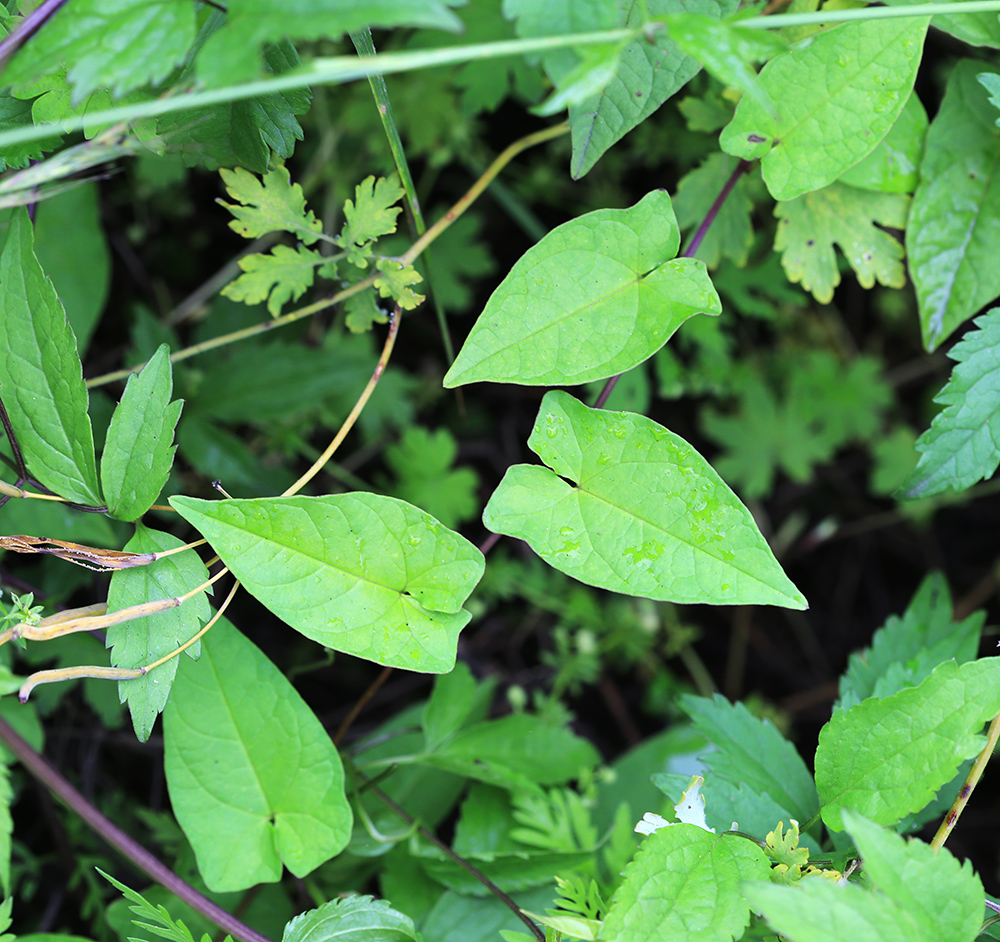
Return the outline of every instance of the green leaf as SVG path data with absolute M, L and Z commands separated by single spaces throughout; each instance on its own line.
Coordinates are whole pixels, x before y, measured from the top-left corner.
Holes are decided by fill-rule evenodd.
M 630 369 L 654 354 L 685 320 L 698 313 L 718 314 L 722 308 L 702 263 L 688 258 L 675 259 L 679 246 L 679 234 L 668 194 L 657 189 L 628 210 L 608 209 L 594 211 L 557 227 L 521 257 L 492 296 L 443 381 L 446 388 L 478 381 L 510 382 L 527 385 L 576 384 L 607 377 Z
M 938 850 L 919 840 L 908 841 L 852 812 L 844 811 L 844 823 L 863 859 L 864 870 L 878 891 L 883 893 L 911 915 L 922 929 L 921 938 L 971 942 L 978 936 L 984 895 L 982 884 L 968 860 L 961 864 L 945 847 Z
M 702 760 L 711 774 L 706 775 L 708 790 L 707 800 L 711 800 L 712 776 L 721 776 L 736 784 L 744 784 L 748 789 L 767 795 L 796 819 L 804 822 L 813 817 L 819 806 L 815 784 L 803 760 L 793 745 L 768 722 L 753 716 L 742 703 L 731 704 L 720 694 L 710 699 L 686 695 L 681 698 L 681 705 L 691 718 L 695 727 L 717 750 L 703 754 Z M 739 808 L 726 813 L 730 822 Z
M 286 303 L 298 300 L 313 284 L 317 269 L 327 261 L 317 252 L 306 248 L 276 245 L 269 254 L 254 254 L 239 259 L 239 266 L 244 273 L 225 287 L 221 293 L 225 297 L 252 305 L 267 301 L 268 310 L 272 317 L 277 317 Z
M 158 84 L 183 61 L 196 37 L 196 9 L 192 4 L 167 0 L 118 0 L 111 4 L 98 0 L 75 0 L 56 15 L 14 55 L 4 74 L 4 83 L 16 83 L 58 70 L 63 65 L 70 64 L 69 79 L 73 86 L 73 104 L 79 104 L 89 93 L 107 86 L 118 97 L 147 83 Z
M 31 161 L 39 158 L 47 151 L 58 145 L 59 138 L 43 141 L 32 141 L 10 146 L 5 146 L 0 154 L 0 170 L 20 169 L 28 166 Z M 1 95 L 0 100 L 0 132 L 14 131 L 32 127 L 35 123 L 32 116 L 33 102 L 21 100 L 9 95 Z
M 957 63 L 950 75 L 944 98 L 929 129 L 920 173 L 921 181 L 915 192 L 907 226 L 907 246 L 910 274 L 916 289 L 924 347 L 932 351 L 963 322 L 1000 293 L 1000 268 L 993 263 L 1000 243 L 1000 189 L 996 185 L 1000 156 L 1000 133 L 995 122 L 997 116 L 976 79 L 983 65 L 966 59 Z
M 990 46 L 1000 49 L 1000 22 L 995 11 L 989 12 L 946 14 L 938 14 L 931 19 L 931 25 L 971 45 Z M 914 0 L 886 0 L 888 6 L 905 5 L 912 5 Z M 915 0 L 918 3 L 934 2 L 932 0 Z
M 76 336 L 81 355 L 85 352 L 94 329 L 107 301 L 110 284 L 111 260 L 101 224 L 98 202 L 98 191 L 96 183 L 84 183 L 38 204 L 35 222 L 35 252 L 42 267 L 50 276 Z
M 759 83 L 753 63 L 767 60 L 787 50 L 787 43 L 779 36 L 765 31 L 748 29 L 729 22 L 721 22 L 716 18 L 695 13 L 681 13 L 667 17 L 669 36 L 681 50 L 692 57 L 725 86 L 731 87 L 752 100 L 766 112 L 777 118 L 777 106 L 767 90 Z
M 698 61 L 680 49 L 671 36 L 662 30 L 650 41 L 644 36 L 632 40 L 622 49 L 614 75 L 601 92 L 570 107 L 569 114 L 572 132 L 571 176 L 575 179 L 583 177 L 609 148 L 647 118 L 697 74 L 700 68 Z M 656 18 L 685 11 L 718 18 L 735 10 L 737 3 L 727 0 L 647 0 L 646 4 L 548 2 L 539 4 L 533 0 L 508 1 L 504 8 L 508 16 L 517 16 L 516 33 L 522 38 L 641 26 L 645 15 Z M 545 69 L 557 84 L 574 65 L 577 54 L 571 51 L 562 51 L 544 57 Z
M 21 206 L 12 211 L 10 226 L 0 260 L 0 389 L 30 472 L 50 490 L 70 500 L 89 505 L 101 505 L 92 431 L 87 411 L 88 399 L 75 338 L 51 281 L 46 277 L 32 251 L 32 227 L 26 210 Z
M 588 741 L 577 736 L 565 727 L 550 724 L 540 717 L 527 714 L 514 714 L 495 720 L 480 722 L 461 731 L 434 752 L 420 757 L 419 762 L 489 782 L 492 778 L 483 776 L 490 766 L 499 770 L 498 775 L 508 771 L 529 781 L 529 788 L 536 791 L 538 785 L 559 785 L 578 778 L 582 771 L 590 769 L 600 763 L 600 755 Z M 493 782 L 504 786 L 503 780 Z
M 106 645 L 112 648 L 111 661 L 114 667 L 137 668 L 145 666 L 172 652 L 196 634 L 209 618 L 211 613 L 206 595 L 201 593 L 174 609 L 109 627 L 106 633 Z M 148 566 L 117 570 L 112 574 L 108 595 L 108 612 L 114 612 L 149 601 L 178 597 L 204 583 L 209 577 L 208 570 L 194 549 L 157 560 Z M 179 663 L 179 658 L 173 658 L 143 677 L 118 681 L 120 702 L 127 702 L 137 738 L 144 743 L 148 738 L 156 718 L 167 702 Z M 182 546 L 183 542 L 172 535 L 140 525 L 125 547 L 127 551 L 143 553 L 165 551 Z M 200 655 L 200 641 L 184 651 L 190 659 Z
M 11 812 L 11 805 L 14 795 L 10 780 L 10 770 L 6 763 L 1 763 L 0 768 L 0 889 L 6 897 L 10 898 L 11 886 L 10 872 L 11 862 L 13 823 Z
M 210 501 L 175 496 L 169 501 L 187 521 L 198 528 L 249 592 L 297 631 L 328 647 L 381 663 L 417 671 L 442 672 L 454 667 L 458 634 L 472 616 L 461 606 L 481 577 L 484 567 L 483 556 L 476 548 L 423 511 L 393 498 L 361 492 L 326 496 Z
M 819 877 L 801 880 L 793 886 L 781 886 L 770 883 L 752 883 L 744 885 L 744 894 L 754 908 L 763 913 L 771 928 L 792 942 L 892 942 L 937 942 L 931 937 L 920 934 L 916 918 L 886 897 L 866 891 L 854 884 L 839 886 Z
M 165 906 L 152 904 L 143 895 L 121 883 L 98 868 L 94 868 L 107 880 L 122 893 L 126 900 L 133 904 L 127 908 L 142 920 L 132 918 L 133 924 L 171 942 L 194 942 L 192 933 L 182 921 L 173 919 Z M 231 937 L 227 935 L 224 942 L 231 942 Z
M 776 119 L 751 97 L 742 98 L 732 121 L 722 132 L 720 143 L 723 151 L 748 160 L 762 158 L 762 173 L 769 190 L 777 200 L 789 200 L 827 185 L 871 153 L 895 123 L 912 89 L 927 27 L 927 18 L 846 23 L 808 37 L 766 64 L 759 76 L 760 85 L 780 107 Z
M 353 817 L 343 789 L 343 771 L 338 753 L 316 716 L 270 660 L 223 618 L 203 640 L 200 660 L 182 660 L 164 716 L 165 767 L 172 808 L 194 850 L 203 879 L 212 891 L 243 890 L 258 883 L 279 881 L 283 863 L 296 877 L 302 877 L 339 852 L 349 841 Z
M 881 824 L 891 825 L 927 804 L 940 787 L 952 779 L 961 762 L 978 754 L 985 742 L 980 733 L 983 723 L 1000 712 L 1000 659 L 989 658 L 958 665 L 951 661 L 940 665 L 919 686 L 906 688 L 887 698 L 866 700 L 846 713 L 837 711 L 821 731 L 815 761 L 816 782 L 822 805 L 823 820 L 831 830 L 842 830 L 841 810 L 854 810 Z
M 348 199 L 344 206 L 345 221 L 337 242 L 347 253 L 348 261 L 364 269 L 372 255 L 371 242 L 382 236 L 396 232 L 396 219 L 402 208 L 394 206 L 405 194 L 394 174 L 388 178 L 369 176 L 355 187 L 355 200 Z
M 363 333 L 371 330 L 375 323 L 383 324 L 388 322 L 388 314 L 378 305 L 375 293 L 371 291 L 363 291 L 346 299 L 343 306 L 346 312 L 345 325 L 351 333 Z
M 179 419 L 183 403 L 181 399 L 171 402 L 172 386 L 172 372 L 168 347 L 163 344 L 140 372 L 129 376 L 125 391 L 112 417 L 101 461 L 101 480 L 109 512 L 115 518 L 127 521 L 136 520 L 146 512 L 160 494 L 170 472 L 176 447 L 173 443 L 174 430 Z
M 334 899 L 313 910 L 302 913 L 287 923 L 281 942 L 314 942 L 318 939 L 335 939 L 339 942 L 403 942 L 409 941 L 420 942 L 421 937 L 410 918 L 395 910 L 385 900 L 376 900 L 369 896 L 353 896 L 348 898 Z
M 902 288 L 907 281 L 902 261 L 904 251 L 902 243 L 878 226 L 899 229 L 905 228 L 910 200 L 906 195 L 890 193 L 874 193 L 835 183 L 787 202 L 778 202 L 774 212 L 779 221 L 773 248 L 782 253 L 782 262 L 790 282 L 800 283 L 821 303 L 829 303 L 840 280 L 834 244 L 839 245 L 863 287 L 872 288 L 876 281 L 888 287 Z
M 957 362 L 948 381 L 934 400 L 945 407 L 933 420 L 931 427 L 921 435 L 916 444 L 920 457 L 917 466 L 900 488 L 909 497 L 924 497 L 941 493 L 949 489 L 959 492 L 992 475 L 1000 462 L 1000 308 L 995 308 L 975 320 L 975 330 L 970 330 L 947 354 Z
M 374 280 L 374 286 L 382 298 L 392 298 L 404 310 L 412 310 L 424 301 L 425 297 L 413 291 L 409 286 L 420 283 L 423 279 L 412 265 L 406 266 L 394 259 L 381 258 L 375 263 L 380 275 Z
M 310 95 L 307 89 L 300 88 L 240 100 L 230 101 L 162 116 L 157 125 L 158 132 L 168 137 L 171 147 L 179 152 L 187 166 L 202 166 L 210 170 L 240 166 L 257 173 L 265 173 L 271 168 L 272 154 L 282 161 L 292 155 L 296 141 L 302 139 L 303 131 L 295 117 L 309 111 Z M 264 63 L 268 74 L 281 74 L 300 65 L 297 51 L 286 39 L 264 48 Z M 214 10 L 203 32 L 209 32 L 212 26 L 220 22 L 223 14 Z M 204 54 L 197 59 L 199 63 L 206 61 Z
M 467 665 L 458 661 L 451 672 L 436 676 L 432 693 L 424 708 L 421 720 L 427 749 L 433 751 L 458 732 L 482 705 L 482 701 L 489 699 L 495 686 L 491 679 L 480 684 L 476 681 Z
M 219 171 L 229 196 L 243 205 L 236 205 L 216 200 L 235 217 L 229 224 L 230 228 L 246 238 L 258 238 L 277 229 L 291 232 L 307 246 L 317 242 L 323 227 L 311 210 L 307 210 L 305 198 L 300 185 L 291 183 L 289 171 L 283 166 L 277 166 L 259 179 L 241 167 L 230 170 L 223 169 Z
M 518 465 L 511 467 L 489 501 L 482 520 L 490 530 L 523 539 L 549 564 L 584 583 L 627 594 L 678 602 L 720 604 L 773 604 L 800 609 L 807 607 L 804 598 L 785 576 L 747 510 L 707 462 L 687 442 L 643 416 L 590 409 L 564 392 L 556 391 L 545 395 L 528 445 L 549 467 Z
M 726 942 L 739 937 L 749 921 L 750 908 L 740 889 L 741 881 L 767 878 L 769 862 L 757 844 L 734 836 L 715 835 L 692 825 L 677 824 L 662 829 L 647 837 L 623 874 L 623 881 L 612 900 L 599 938 L 619 942 L 649 942 L 653 940 L 683 939 L 687 942 Z
M 399 480 L 388 489 L 391 495 L 423 508 L 448 527 L 455 527 L 473 517 L 480 505 L 477 498 L 478 476 L 470 467 L 453 468 L 458 446 L 455 437 L 445 427 L 434 431 L 417 426 L 410 426 L 404 432 L 400 442 L 386 449 L 385 457 L 386 463 Z
M 199 77 L 209 83 L 229 85 L 259 77 L 260 43 L 285 39 L 298 40 L 339 39 L 343 34 L 366 26 L 388 28 L 404 26 L 456 30 L 461 29 L 461 23 L 441 0 L 379 0 L 373 3 L 346 3 L 342 0 L 230 0 L 226 5 L 228 13 L 225 25 L 207 43 L 197 63 Z
M 960 665 L 975 658 L 986 612 L 976 611 L 960 622 L 952 621 L 953 603 L 944 575 L 936 571 L 924 579 L 902 617 L 891 616 L 875 634 L 870 647 L 851 656 L 847 670 L 840 679 L 840 698 L 834 709 L 847 710 L 869 697 L 889 696 L 906 687 L 919 685 L 939 664 L 954 658 Z
M 750 217 L 754 206 L 747 192 L 749 181 L 742 174 L 717 213 L 694 256 L 703 260 L 710 269 L 714 269 L 724 257 L 731 258 L 739 267 L 746 265 L 754 237 Z M 679 182 L 673 205 L 679 226 L 684 230 L 698 226 L 703 221 L 737 167 L 738 161 L 728 155 L 716 153 L 709 156 L 701 165 L 684 176 Z
M 840 176 L 840 182 L 852 187 L 887 193 L 912 194 L 919 183 L 919 167 L 923 157 L 925 142 L 929 124 L 925 109 L 915 93 L 911 93 L 899 117 L 887 135 L 870 155 Z

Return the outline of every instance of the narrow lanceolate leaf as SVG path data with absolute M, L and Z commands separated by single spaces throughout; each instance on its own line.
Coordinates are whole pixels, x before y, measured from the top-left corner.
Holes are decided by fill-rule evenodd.
M 118 519 L 132 521 L 142 516 L 154 502 L 165 484 L 171 468 L 176 447 L 173 443 L 173 435 L 183 404 L 182 400 L 171 401 L 172 377 L 168 346 L 163 344 L 138 375 L 130 376 L 124 393 L 112 417 L 101 462 L 101 479 L 109 513 Z
M 710 466 L 687 442 L 644 416 L 588 408 L 563 391 L 546 394 L 528 445 L 549 467 L 517 465 L 510 468 L 484 511 L 484 524 L 493 531 L 524 539 L 547 563 L 584 583 L 632 595 L 685 603 L 732 604 L 771 604 L 800 609 L 808 607 L 804 598 L 784 574 L 746 508 Z
M 721 776 L 735 783 L 743 783 L 750 789 L 769 796 L 789 814 L 804 823 L 813 816 L 820 806 L 814 782 L 804 762 L 792 743 L 785 739 L 771 724 L 752 715 L 742 703 L 732 704 L 717 693 L 712 699 L 684 695 L 680 704 L 691 718 L 695 727 L 716 749 L 703 757 L 710 773 L 707 777 L 710 786 L 715 776 Z
M 599 938 L 615 942 L 666 942 L 681 938 L 688 942 L 729 942 L 740 935 L 749 922 L 750 908 L 739 887 L 743 881 L 766 879 L 771 865 L 762 850 L 753 842 L 731 835 L 715 835 L 691 824 L 676 824 L 657 831 L 646 838 L 623 874 L 623 881 L 612 900 Z
M 484 557 L 474 546 L 418 508 L 396 499 L 363 492 L 326 496 L 214 501 L 175 496 L 169 501 L 187 521 L 198 528 L 249 592 L 297 631 L 330 648 L 388 665 L 419 671 L 444 672 L 454 667 L 458 634 L 472 616 L 461 607 L 483 573 Z
M 345 847 L 352 828 L 352 813 L 344 792 L 343 771 L 338 752 L 317 718 L 271 661 L 223 618 L 205 635 L 201 659 L 182 663 L 164 716 L 165 768 L 172 808 L 197 856 L 199 869 L 208 887 L 217 892 L 242 890 L 260 883 L 280 880 L 283 863 L 296 877 L 303 877 Z
M 745 96 L 719 139 L 724 151 L 746 159 L 762 158 L 762 174 L 770 192 L 778 200 L 789 200 L 830 183 L 873 151 L 893 126 L 911 92 L 922 51 L 928 18 L 846 23 L 807 38 L 767 64 L 759 75 L 759 84 L 779 106 L 776 119 L 754 99 Z
M 377 942 L 418 942 L 421 938 L 410 918 L 395 910 L 385 901 L 366 896 L 355 896 L 347 898 L 334 899 L 313 910 L 302 913 L 286 924 L 281 942 L 313 942 L 336 939 L 340 942 Z
M 25 208 L 14 209 L 6 242 L 0 260 L 0 391 L 31 474 L 52 491 L 73 501 L 91 505 L 101 505 L 92 431 L 87 411 L 88 400 L 75 338 L 53 286 L 38 264 L 32 249 L 32 226 Z
M 106 643 L 112 648 L 111 661 L 114 667 L 131 668 L 143 667 L 172 652 L 195 635 L 210 617 L 210 608 L 205 594 L 198 594 L 177 608 L 107 628 Z M 209 578 L 209 572 L 194 549 L 160 559 L 147 566 L 117 570 L 112 577 L 108 593 L 108 611 L 113 612 L 145 602 L 176 597 L 196 588 Z M 156 718 L 167 702 L 180 659 L 172 658 L 143 677 L 119 681 L 120 702 L 127 702 L 138 739 L 143 742 L 148 739 Z M 184 544 L 174 536 L 139 525 L 135 534 L 125 548 L 133 552 L 150 553 L 173 549 Z M 191 659 L 200 655 L 200 641 L 184 651 Z
M 946 407 L 934 419 L 930 428 L 921 435 L 916 444 L 921 455 L 917 466 L 901 488 L 907 497 L 925 497 L 951 489 L 959 492 L 992 475 L 1000 462 L 1000 308 L 995 308 L 975 321 L 975 330 L 971 330 L 947 353 L 956 363 L 949 381 L 935 398 L 936 402 Z
M 957 666 L 953 661 L 942 664 L 921 684 L 882 699 L 868 699 L 845 713 L 837 711 L 820 733 L 815 762 L 816 782 L 820 797 L 824 822 L 834 830 L 842 830 L 841 810 L 850 809 L 887 826 L 926 806 L 938 789 L 953 778 L 960 764 L 980 751 L 985 741 L 980 734 L 984 722 L 1000 712 L 1000 658 L 987 658 Z
M 864 870 L 876 888 L 912 915 L 923 931 L 921 939 L 947 939 L 951 942 L 971 942 L 977 937 L 982 919 L 983 888 L 969 861 L 960 864 L 945 847 L 938 850 L 919 840 L 905 841 L 901 836 L 851 812 L 844 812 L 843 820 L 864 861 Z
M 481 381 L 508 382 L 527 385 L 577 384 L 605 378 L 636 366 L 656 352 L 685 320 L 698 313 L 719 314 L 721 304 L 701 261 L 677 257 L 679 233 L 668 194 L 654 190 L 632 208 L 597 210 L 557 227 L 520 258 L 489 301 L 445 378 L 446 388 Z
M 915 193 L 907 226 L 907 247 L 911 277 L 916 289 L 923 340 L 927 350 L 933 350 L 961 324 L 1000 293 L 1000 267 L 994 263 L 1000 247 L 1000 188 L 997 184 L 1000 161 L 1000 129 L 996 125 L 997 114 L 976 78 L 983 66 L 970 60 L 958 61 L 949 78 L 945 96 L 929 130 L 920 171 L 921 181 Z

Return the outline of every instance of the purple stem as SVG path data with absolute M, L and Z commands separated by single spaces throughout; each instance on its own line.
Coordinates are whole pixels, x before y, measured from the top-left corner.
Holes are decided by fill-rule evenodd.
M 700 246 L 711 225 L 717 216 L 722 206 L 741 176 L 750 169 L 751 163 L 745 160 L 740 160 L 730 177 L 712 204 L 688 245 L 679 257 L 693 257 Z M 594 408 L 603 408 L 621 375 L 617 374 L 607 380 L 594 404 Z
M 0 67 L 33 35 L 57 12 L 64 6 L 67 0 L 45 0 L 39 6 L 24 18 L 17 28 L 0 41 Z
M 222 930 L 243 942 L 271 942 L 266 937 L 252 929 L 208 899 L 175 874 L 152 854 L 108 819 L 90 803 L 42 756 L 33 749 L 7 722 L 0 718 L 0 739 L 21 762 L 30 773 L 81 818 L 101 837 L 137 867 L 192 908 L 219 926 Z

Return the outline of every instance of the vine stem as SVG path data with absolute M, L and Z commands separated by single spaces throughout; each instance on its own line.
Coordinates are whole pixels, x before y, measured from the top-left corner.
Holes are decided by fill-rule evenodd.
M 20 761 L 31 775 L 47 788 L 109 844 L 140 870 L 236 939 L 246 942 L 270 942 L 270 940 L 212 902 L 175 874 L 150 852 L 108 819 L 95 807 L 41 755 L 37 752 L 4 720 L 0 717 L 0 740 Z
M 992 721 L 988 731 L 987 742 L 973 764 L 952 806 L 947 813 L 931 843 L 931 847 L 937 852 L 944 844 L 956 824 L 959 817 L 965 808 L 972 793 L 981 778 L 986 766 L 992 755 L 1000 737 L 1000 713 Z
M 701 244 L 710 227 L 717 217 L 723 205 L 742 175 L 749 171 L 751 163 L 745 160 L 740 160 L 733 172 L 712 204 L 688 245 L 678 257 L 685 258 L 694 256 Z M 594 404 L 594 408 L 603 408 L 622 374 L 616 374 L 607 380 Z
M 398 260 L 404 266 L 410 264 L 464 212 L 511 160 L 524 150 L 565 133 L 570 129 L 568 123 L 564 123 L 527 136 L 513 143 L 501 153 L 473 186 Z M 267 321 L 193 345 L 169 356 L 172 364 L 232 343 L 253 337 L 306 318 L 361 292 L 374 285 L 377 273 L 327 298 Z M 124 379 L 141 369 L 146 363 L 141 363 L 87 380 L 85 386 L 90 389 Z
M 297 493 L 319 473 L 343 441 L 357 420 L 385 370 L 397 336 L 401 317 L 401 308 L 397 305 L 391 318 L 389 329 L 383 349 L 372 375 L 347 418 L 334 438 L 324 451 L 300 478 L 282 493 L 282 497 L 292 496 Z
M 356 771 L 364 780 L 364 785 L 376 797 L 385 804 L 397 815 L 410 825 L 415 825 L 418 833 L 430 842 L 481 883 L 498 899 L 505 904 L 530 931 L 539 942 L 545 942 L 545 935 L 533 921 L 521 909 L 514 900 L 485 875 L 430 831 L 421 825 L 389 796 L 376 786 L 362 773 Z

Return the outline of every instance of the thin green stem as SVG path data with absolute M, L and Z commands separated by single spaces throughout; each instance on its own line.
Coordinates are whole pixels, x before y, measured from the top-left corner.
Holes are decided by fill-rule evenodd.
M 776 29 L 794 26 L 802 26 L 919 16 L 1000 11 L 1000 3 L 995 0 L 965 0 L 965 2 L 947 3 L 931 3 L 908 6 L 867 7 L 851 10 L 836 10 L 805 13 L 776 14 L 739 21 L 739 26 L 754 29 Z

